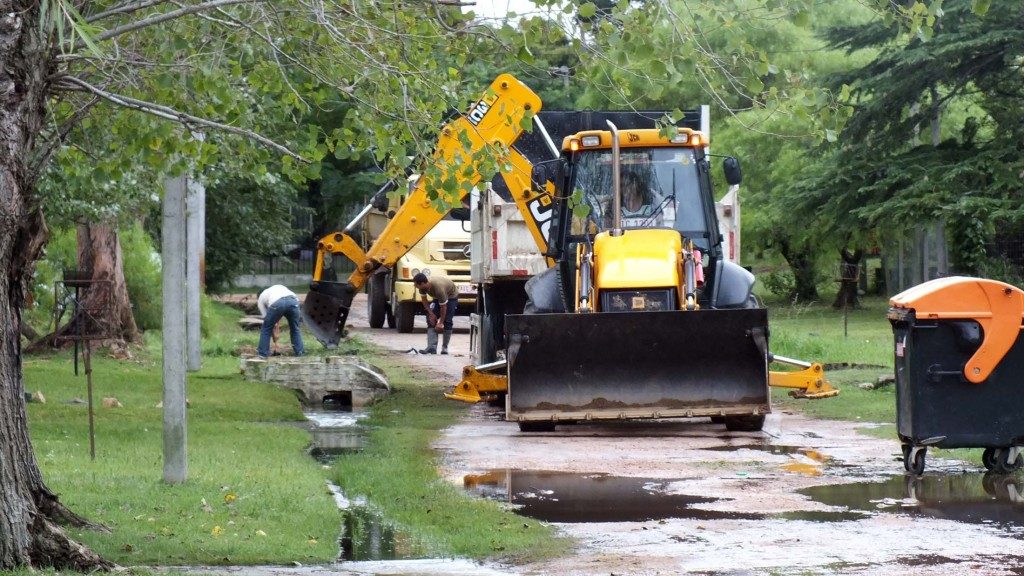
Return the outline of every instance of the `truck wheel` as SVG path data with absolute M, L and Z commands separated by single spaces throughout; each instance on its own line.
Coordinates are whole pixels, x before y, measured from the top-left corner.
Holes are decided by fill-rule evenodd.
M 765 419 L 765 414 L 757 415 L 726 416 L 725 420 L 726 430 L 731 431 L 756 432 L 762 430 Z
M 380 274 L 374 274 L 370 279 L 368 286 L 368 311 L 369 327 L 377 329 L 382 328 L 385 322 L 387 307 L 387 300 L 385 290 L 385 276 Z
M 498 393 L 494 399 L 487 401 L 487 404 L 492 407 L 505 409 L 506 403 L 507 393 Z
M 417 303 L 413 302 L 398 302 L 395 315 L 396 325 L 398 333 L 409 333 L 413 331 L 415 320 L 416 307 Z
M 396 327 L 396 321 L 394 312 L 389 302 L 389 304 L 386 307 L 386 312 L 385 316 L 386 322 L 388 328 L 392 329 Z

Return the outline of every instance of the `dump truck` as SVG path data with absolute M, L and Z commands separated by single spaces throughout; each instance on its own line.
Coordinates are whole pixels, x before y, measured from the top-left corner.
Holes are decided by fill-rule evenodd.
M 369 327 L 382 328 L 385 324 L 401 333 L 408 333 L 413 330 L 416 316 L 423 314 L 423 308 L 412 279 L 418 273 L 443 275 L 454 281 L 459 291 L 459 305 L 457 313 L 465 315 L 474 311 L 476 299 L 476 285 L 470 281 L 470 232 L 466 224 L 449 213 L 392 266 L 380 266 L 370 277 L 366 285 Z M 374 208 L 363 221 L 363 246 L 371 247 L 381 235 L 389 222 L 398 212 L 405 195 L 391 202 L 385 193 L 371 201 Z M 419 175 L 413 175 L 408 182 L 408 191 L 414 191 Z
M 447 396 L 464 401 L 505 399 L 506 419 L 517 422 L 522 431 L 551 430 L 556 424 L 592 420 L 710 416 L 722 419 L 730 430 L 759 430 L 770 407 L 767 311 L 752 297 L 753 275 L 724 256 L 723 240 L 717 221 L 704 133 L 687 125 L 620 129 L 611 118 L 604 118 L 604 127 L 589 127 L 564 137 L 555 160 L 531 161 L 513 145 L 531 120 L 542 135 L 548 133 L 538 115 L 542 101 L 511 75 L 501 75 L 467 113 L 444 128 L 433 158 L 443 166 L 457 155 L 472 155 L 487 146 L 500 157 L 501 179 L 547 267 L 515 291 L 478 297 L 480 317 L 501 340 L 503 359 L 466 368 L 463 379 Z M 304 311 L 317 338 L 329 346 L 338 342 L 355 292 L 380 266 L 391 266 L 442 217 L 429 201 L 427 184 L 419 184 L 373 246 L 363 254 L 342 232 L 325 236 L 318 244 L 317 264 Z M 803 370 L 784 374 L 777 382 L 812 398 L 833 394 L 819 366 L 807 363 Z M 322 264 L 338 252 L 357 262 L 357 269 L 345 283 L 324 281 Z M 646 208 L 624 215 L 621 178 L 641 185 Z M 451 173 L 467 191 L 483 180 L 471 161 Z M 728 157 L 723 165 L 730 185 L 740 184 L 739 162 Z M 521 300 L 522 310 L 510 303 Z

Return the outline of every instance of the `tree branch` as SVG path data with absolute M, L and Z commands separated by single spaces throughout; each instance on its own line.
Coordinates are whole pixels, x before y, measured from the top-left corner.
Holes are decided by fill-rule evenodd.
M 139 10 L 163 3 L 169 0 L 132 0 L 121 5 L 101 12 L 84 17 L 86 23 L 90 23 L 104 19 L 115 15 L 133 12 Z
M 137 21 L 126 24 L 96 35 L 92 40 L 96 42 L 104 41 L 121 35 L 191 14 L 224 6 L 244 3 L 261 2 L 266 0 L 210 0 L 202 3 L 150 16 Z M 74 46 L 75 51 L 80 50 L 86 46 L 85 41 L 79 41 Z
M 44 141 L 40 147 L 42 149 L 29 163 L 29 171 L 33 178 L 38 178 L 43 169 L 49 162 L 52 157 L 65 141 L 68 135 L 87 114 L 95 104 L 100 100 L 95 94 L 91 99 L 74 112 L 65 122 L 57 127 L 49 141 Z
M 163 105 L 152 103 L 113 93 L 92 85 L 78 78 L 70 76 L 65 76 L 56 84 L 56 88 L 62 88 L 75 91 L 85 90 L 113 103 L 127 108 L 147 113 L 157 117 L 177 122 L 189 127 L 198 126 L 206 127 L 251 139 L 284 155 L 289 156 L 302 163 L 310 162 L 290 149 L 254 131 L 237 127 L 188 114 Z

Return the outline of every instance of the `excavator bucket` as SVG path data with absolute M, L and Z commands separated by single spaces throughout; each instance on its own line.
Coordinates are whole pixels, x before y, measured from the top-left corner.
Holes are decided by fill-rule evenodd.
M 325 347 L 332 348 L 337 346 L 343 336 L 343 330 L 354 295 L 354 289 L 347 283 L 321 281 L 311 283 L 309 291 L 305 297 L 301 309 L 303 319 L 309 329 L 313 334 Z
M 505 319 L 508 342 L 508 418 L 514 422 L 765 414 L 769 411 L 767 325 L 766 309 L 725 310 L 511 315 Z

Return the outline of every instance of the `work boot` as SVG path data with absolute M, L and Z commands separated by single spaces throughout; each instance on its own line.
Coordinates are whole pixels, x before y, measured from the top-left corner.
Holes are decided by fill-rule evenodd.
M 443 335 L 441 354 L 446 355 L 448 354 L 448 347 L 452 334 L 452 330 L 444 330 Z
M 420 354 L 437 354 L 437 346 L 438 336 L 434 327 L 428 327 L 427 332 L 427 344 L 426 348 L 419 350 Z

